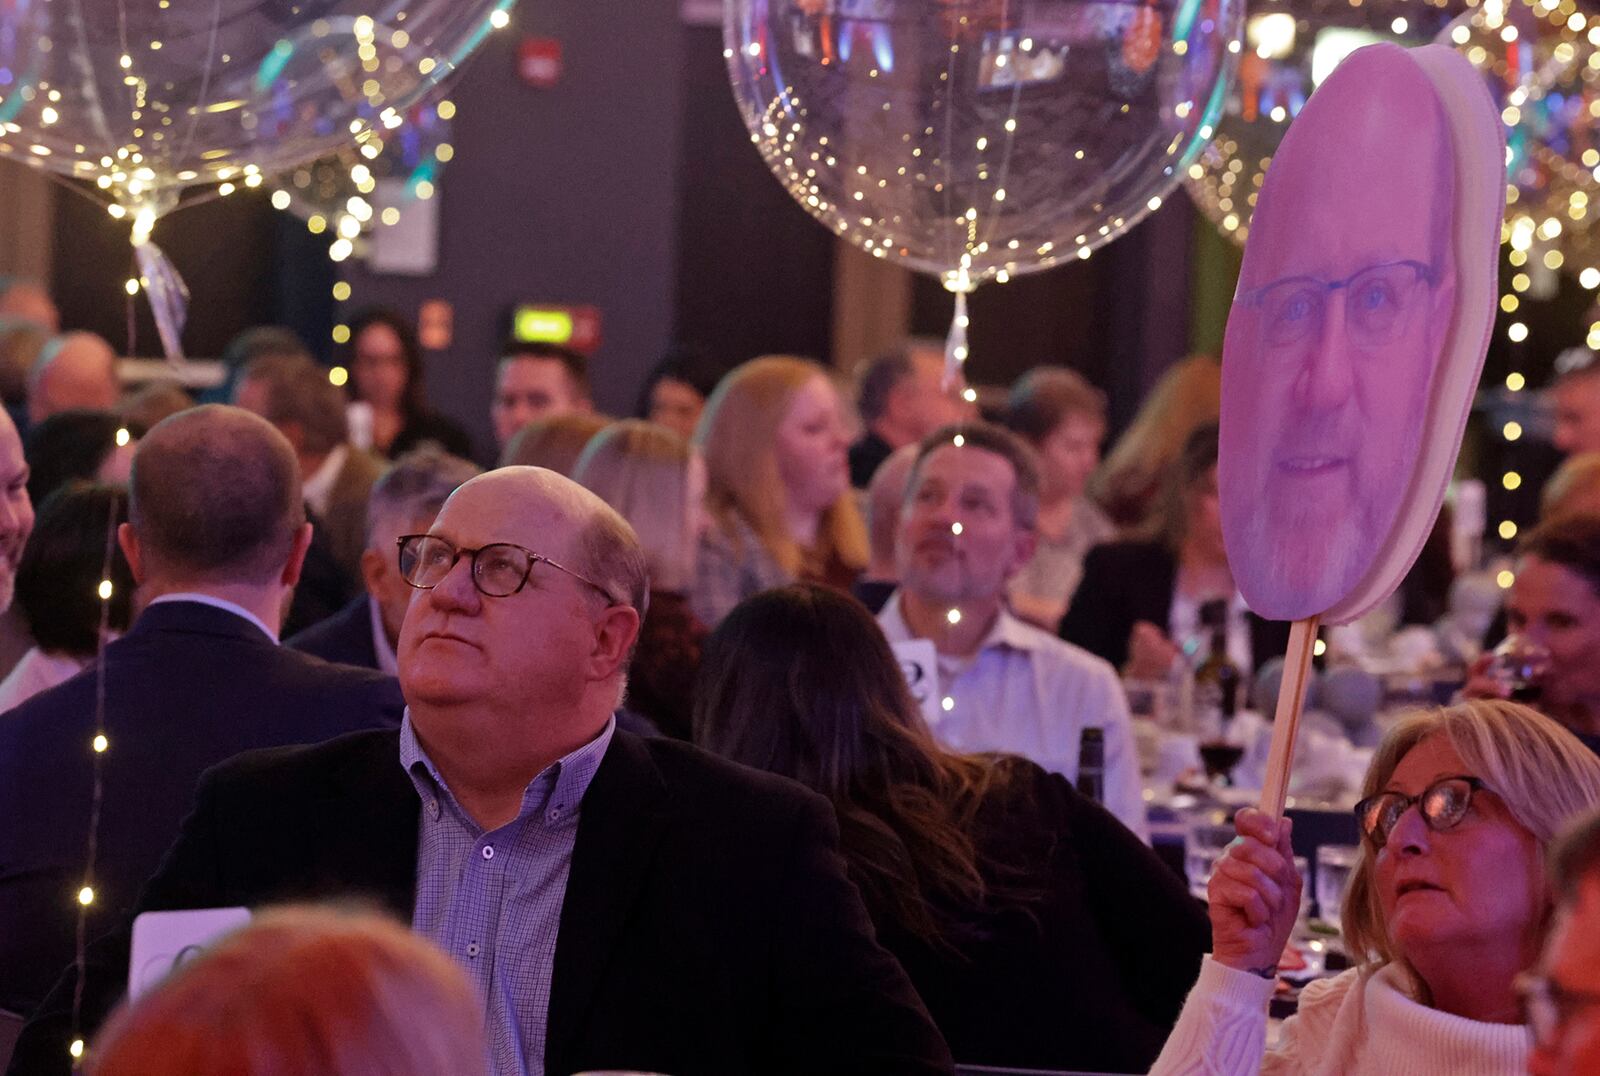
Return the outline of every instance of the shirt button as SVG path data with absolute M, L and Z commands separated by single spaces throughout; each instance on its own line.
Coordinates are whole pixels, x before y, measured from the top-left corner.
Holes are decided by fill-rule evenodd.
M 486 860 L 492 860 L 495 853 L 494 847 L 491 845 L 487 845 L 482 848 L 482 857 Z
M 438 818 L 440 810 L 437 799 L 429 799 L 427 802 L 428 811 L 433 818 Z
M 547 821 L 551 822 L 555 822 L 559 820 L 561 816 L 561 811 L 558 809 L 552 809 L 547 812 Z
M 475 942 L 472 942 L 467 945 L 466 950 L 468 957 L 475 957 L 479 955 L 480 951 L 479 943 Z

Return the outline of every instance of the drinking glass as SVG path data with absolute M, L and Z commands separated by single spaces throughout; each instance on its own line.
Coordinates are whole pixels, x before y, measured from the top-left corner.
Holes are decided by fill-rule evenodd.
M 1318 847 L 1316 854 L 1315 890 L 1319 919 L 1337 929 L 1341 929 L 1340 916 L 1344 896 L 1351 875 L 1359 859 L 1360 850 L 1358 846 L 1326 844 Z
M 1217 861 L 1236 837 L 1236 831 L 1232 823 L 1195 822 L 1185 833 L 1185 872 L 1192 894 L 1202 899 L 1207 899 L 1207 886 Z
M 1510 700 L 1533 704 L 1540 696 L 1543 679 L 1550 669 L 1551 655 L 1547 648 L 1524 635 L 1513 633 L 1505 638 L 1493 651 L 1486 673 L 1506 687 Z

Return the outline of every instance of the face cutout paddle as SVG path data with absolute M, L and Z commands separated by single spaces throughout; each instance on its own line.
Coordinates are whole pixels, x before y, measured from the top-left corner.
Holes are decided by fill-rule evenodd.
M 1500 119 L 1480 77 L 1467 60 L 1443 45 L 1413 49 L 1377 44 L 1352 53 L 1317 89 L 1285 136 L 1260 191 L 1225 337 L 1218 475 L 1224 536 L 1233 576 L 1249 608 L 1269 619 L 1295 621 L 1278 717 L 1291 738 L 1317 622 L 1341 623 L 1358 617 L 1392 594 L 1420 551 L 1442 503 L 1492 329 L 1504 189 L 1504 150 Z

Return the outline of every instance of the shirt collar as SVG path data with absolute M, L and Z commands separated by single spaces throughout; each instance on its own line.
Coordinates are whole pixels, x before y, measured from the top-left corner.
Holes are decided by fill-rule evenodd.
M 391 676 L 398 676 L 397 656 L 393 647 L 390 643 L 382 620 L 381 611 L 377 601 L 369 596 L 368 601 L 370 626 L 376 658 L 379 670 Z
M 543 810 L 546 803 L 554 803 L 568 814 L 580 804 L 612 740 L 616 727 L 616 719 L 613 713 L 597 737 L 544 768 L 526 787 L 517 822 Z M 407 706 L 400 730 L 400 759 L 402 766 L 423 799 L 441 795 L 455 805 L 454 798 L 442 776 L 416 737 Z M 476 829 L 476 825 L 456 803 L 457 812 Z
M 194 602 L 229 612 L 246 620 L 258 628 L 275 644 L 280 642 L 279 634 L 271 628 L 253 612 L 233 602 L 198 592 L 172 592 L 157 597 L 148 602 L 149 606 L 173 602 Z
M 998 647 L 1027 651 L 1037 650 L 1048 636 L 1040 630 L 1031 627 L 1012 614 L 1002 605 L 994 624 L 978 648 L 979 653 Z M 885 635 L 890 642 L 902 642 L 918 638 L 905 621 L 900 602 L 901 590 L 897 589 L 886 602 L 878 618 Z
M 333 487 L 348 457 L 348 448 L 342 444 L 333 449 L 314 473 L 303 480 L 302 493 L 304 499 L 318 516 L 326 516 Z

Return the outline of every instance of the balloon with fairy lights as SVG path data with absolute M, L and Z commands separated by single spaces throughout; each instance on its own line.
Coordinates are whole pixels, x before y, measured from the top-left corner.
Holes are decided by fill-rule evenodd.
M 729 0 L 725 8 L 724 49 L 734 93 L 752 140 L 785 189 L 823 224 L 870 254 L 936 275 L 958 298 L 950 353 L 964 358 L 965 295 L 977 286 L 1082 257 L 1131 228 L 1167 196 L 1213 131 L 1241 45 L 1243 0 L 1033 0 L 1025 5 L 998 0 Z
M 1316 87 L 1347 54 L 1364 45 L 1386 41 L 1410 47 L 1428 43 L 1468 5 L 1464 0 L 1268 0 L 1250 10 L 1244 29 L 1245 44 L 1237 76 L 1218 124 L 1216 136 L 1188 168 L 1185 180 L 1191 198 L 1224 236 L 1242 245 L 1247 237 L 1250 218 L 1269 164 L 1290 124 Z
M 1535 285 L 1535 275 L 1560 271 L 1572 274 L 1584 288 L 1600 289 L 1600 243 L 1593 234 L 1594 215 L 1600 212 L 1600 20 L 1565 4 L 1534 0 L 1482 4 L 1456 19 L 1442 35 L 1480 71 L 1499 104 L 1507 142 L 1507 212 L 1501 235 L 1513 273 L 1499 303 L 1503 312 L 1514 315 Z M 1515 320 L 1505 327 L 1513 344 L 1526 337 L 1526 324 Z M 1600 347 L 1600 321 L 1590 327 L 1589 347 Z
M 0 154 L 86 185 L 109 198 L 112 217 L 130 221 L 139 268 L 168 356 L 180 356 L 185 298 L 181 279 L 149 240 L 157 220 L 183 203 L 193 188 L 214 184 L 221 196 L 334 151 L 431 95 L 492 29 L 507 24 L 512 0 L 392 0 L 383 6 L 350 0 L 286 3 L 279 0 L 0 0 Z
M 378 227 L 397 224 L 409 203 L 434 197 L 443 169 L 455 156 L 450 134 L 457 106 L 449 99 L 418 105 L 369 131 L 331 155 L 299 167 L 275 179 L 271 199 L 274 208 L 288 211 L 305 221 L 312 234 L 331 233 L 336 237 L 329 248 L 333 261 L 364 255 L 364 237 Z

